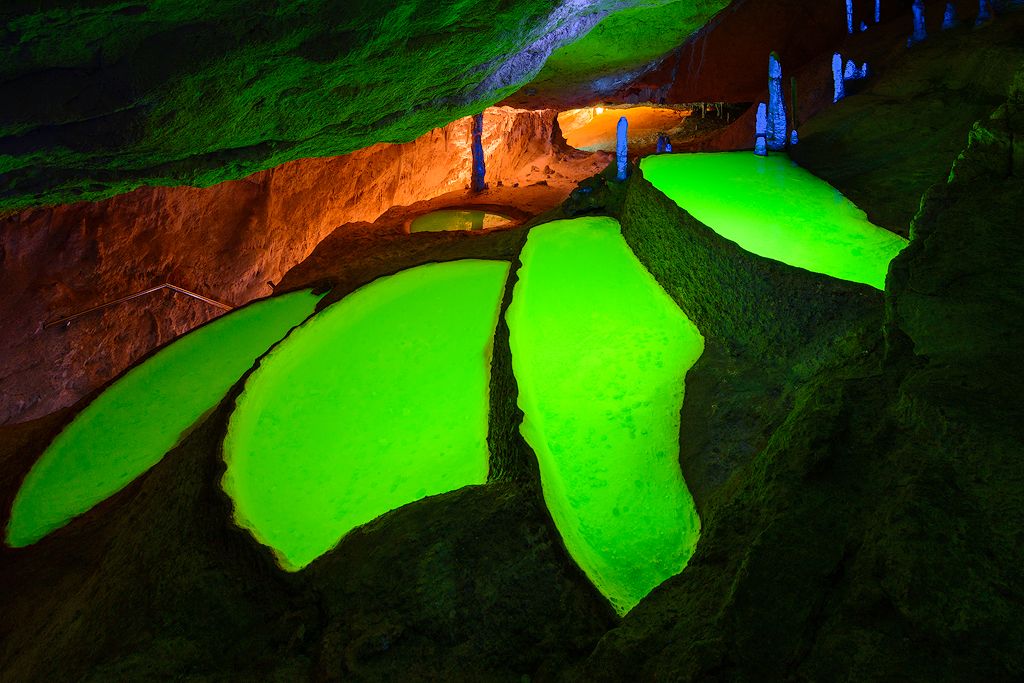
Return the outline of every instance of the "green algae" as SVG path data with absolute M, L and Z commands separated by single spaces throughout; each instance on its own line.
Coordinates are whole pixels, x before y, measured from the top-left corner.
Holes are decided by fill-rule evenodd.
M 622 237 L 617 222 L 608 218 L 584 218 L 556 222 L 532 229 L 522 255 L 523 264 L 508 313 L 514 371 L 519 384 L 519 402 L 525 416 L 521 431 L 538 456 L 545 500 L 570 553 L 618 612 L 626 613 L 655 586 L 684 568 L 698 540 L 700 523 L 678 464 L 680 411 L 686 373 L 703 351 L 703 337 L 632 254 Z
M 465 260 L 417 267 L 373 282 L 313 317 L 266 356 L 248 380 L 229 425 L 224 447 L 227 470 L 222 484 L 234 501 L 236 521 L 273 550 L 284 569 L 299 570 L 330 549 L 350 530 L 406 503 L 485 481 L 488 473 L 487 426 L 490 353 L 509 264 L 502 261 Z
M 159 461 L 199 417 L 212 408 L 266 350 L 311 313 L 319 299 L 305 290 L 257 302 L 224 316 L 176 340 L 120 378 L 88 405 L 54 440 L 28 474 L 15 499 L 7 531 L 7 543 L 14 548 L 30 545 L 120 490 Z
M 645 158 L 640 164 L 645 178 L 698 220 L 750 252 L 808 270 L 884 289 L 889 262 L 908 244 L 905 239 L 871 223 L 863 212 L 830 185 L 794 163 L 782 153 L 761 157 L 747 152 L 659 155 Z

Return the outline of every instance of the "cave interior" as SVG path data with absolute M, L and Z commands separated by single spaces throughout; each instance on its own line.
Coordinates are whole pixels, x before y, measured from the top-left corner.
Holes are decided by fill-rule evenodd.
M 1024 681 L 1024 239 L 1024 0 L 845 0 L 7 0 L 0 9 L 0 271 L 0 681 Z

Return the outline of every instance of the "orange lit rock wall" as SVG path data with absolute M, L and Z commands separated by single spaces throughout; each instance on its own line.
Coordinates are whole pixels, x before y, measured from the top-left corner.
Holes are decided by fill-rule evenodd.
M 0 402 L 0 424 L 36 418 L 70 404 L 120 373 L 145 353 L 221 313 L 219 309 L 166 290 L 92 314 L 63 326 L 42 330 L 43 323 L 167 281 L 235 306 L 271 293 L 274 284 L 340 224 L 373 220 L 391 207 L 429 199 L 466 187 L 470 179 L 468 118 L 433 131 L 410 144 L 381 144 L 340 157 L 302 160 L 209 188 L 144 188 L 103 201 L 31 210 L 0 220 L 0 370 L 4 388 Z M 489 158 L 489 181 L 513 182 L 558 161 L 563 144 L 554 122 L 556 112 L 526 112 L 502 108 L 489 110 L 485 116 L 485 145 Z

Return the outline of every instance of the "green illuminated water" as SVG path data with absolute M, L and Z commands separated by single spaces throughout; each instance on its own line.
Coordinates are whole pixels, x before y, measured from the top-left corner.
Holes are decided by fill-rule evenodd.
M 477 210 L 438 210 L 415 218 L 410 225 L 410 232 L 461 230 L 478 230 L 509 226 L 513 221 L 504 216 Z
M 513 366 L 520 390 L 519 403 L 526 416 L 521 431 L 538 456 L 545 500 L 570 553 L 617 610 L 624 614 L 654 587 L 684 568 L 699 537 L 699 520 L 678 464 L 680 414 L 686 373 L 703 351 L 703 337 L 629 250 L 616 221 L 608 218 L 582 218 L 556 222 L 532 229 L 522 255 L 523 264 L 507 316 L 510 325 Z
M 866 284 L 883 290 L 889 262 L 908 244 L 905 239 L 869 222 L 864 213 L 829 184 L 798 166 L 782 153 L 761 157 L 748 152 L 709 154 L 681 154 L 650 156 L 641 161 L 644 177 L 697 219 L 750 252 L 812 271 Z
M 319 298 L 307 292 L 296 292 L 255 303 L 224 316 L 180 338 L 128 372 L 93 401 L 59 434 L 28 474 L 15 500 L 7 530 L 8 545 L 19 548 L 33 543 L 121 489 L 160 460 L 199 417 L 214 406 L 260 355 L 312 312 Z
M 273 550 L 284 568 L 297 571 L 334 546 L 348 531 L 406 503 L 485 481 L 488 471 L 487 427 L 489 370 L 493 337 L 509 267 L 504 261 L 468 260 L 417 267 L 373 282 L 311 318 L 264 358 L 248 380 L 231 418 L 224 447 L 227 470 L 222 484 L 234 501 L 236 521 Z

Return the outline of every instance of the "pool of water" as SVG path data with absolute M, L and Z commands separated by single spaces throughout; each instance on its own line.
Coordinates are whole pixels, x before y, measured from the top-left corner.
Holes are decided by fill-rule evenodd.
M 678 463 L 680 414 L 684 391 L 684 375 L 703 352 L 703 337 L 636 258 L 623 239 L 617 222 L 609 218 L 581 218 L 551 223 L 532 229 L 522 255 L 522 266 L 507 317 L 510 326 L 513 366 L 519 387 L 519 403 L 526 416 L 520 431 L 538 455 L 545 501 L 572 556 L 620 614 L 627 612 L 655 586 L 684 568 L 698 540 L 700 523 Z
M 457 210 L 448 209 L 431 212 L 415 218 L 410 225 L 410 232 L 461 230 L 478 230 L 508 227 L 515 223 L 513 219 L 497 214 L 476 210 Z
M 7 531 L 7 543 L 14 548 L 32 544 L 121 489 L 158 462 L 177 443 L 182 433 L 216 404 L 261 354 L 312 313 L 319 298 L 306 291 L 270 298 L 234 311 L 176 340 L 119 379 L 88 405 L 54 440 L 28 474 L 15 499 Z
M 297 571 L 336 545 L 348 531 L 404 504 L 486 480 L 488 469 L 487 429 L 489 372 L 494 332 L 510 264 L 502 261 L 467 260 L 416 267 L 372 282 L 311 318 L 266 356 L 248 379 L 230 421 L 224 447 L 227 469 L 222 485 L 234 501 L 236 521 L 274 551 L 282 567 Z
M 640 164 L 645 178 L 698 220 L 750 252 L 808 270 L 883 289 L 889 262 L 908 244 L 905 239 L 868 221 L 864 213 L 832 186 L 797 165 L 782 153 L 761 157 L 748 152 L 658 155 L 644 158 Z

